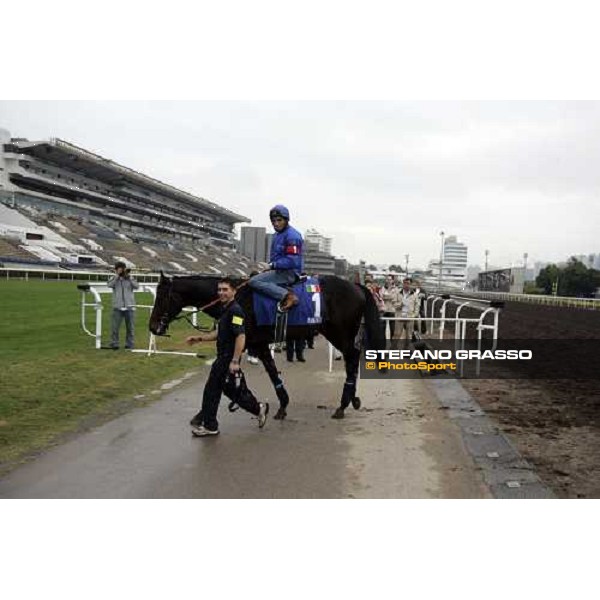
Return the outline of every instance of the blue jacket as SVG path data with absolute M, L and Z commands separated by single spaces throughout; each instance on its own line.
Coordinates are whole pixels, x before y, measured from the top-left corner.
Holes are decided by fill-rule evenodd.
M 303 239 L 301 234 L 289 224 L 283 231 L 274 233 L 271 245 L 270 260 L 271 266 L 278 270 L 292 270 L 296 273 L 300 274 L 303 270 Z

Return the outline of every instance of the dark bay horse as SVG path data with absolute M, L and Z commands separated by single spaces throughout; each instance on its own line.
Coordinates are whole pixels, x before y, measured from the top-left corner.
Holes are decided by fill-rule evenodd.
M 346 377 L 340 404 L 331 418 L 343 418 L 345 409 L 351 404 L 357 410 L 360 406 L 360 399 L 355 395 L 361 348 L 385 349 L 385 341 L 380 325 L 378 310 L 369 289 L 334 276 L 320 276 L 319 281 L 325 306 L 324 321 L 318 325 L 288 327 L 288 338 L 305 338 L 310 330 L 322 333 L 343 355 L 345 361 Z M 177 317 L 184 307 L 193 306 L 216 319 L 220 316 L 221 306 L 217 299 L 217 285 L 221 277 L 210 275 L 167 277 L 161 272 L 155 302 L 149 323 L 149 330 L 156 336 L 166 335 L 170 322 Z M 246 314 L 246 348 L 260 359 L 273 384 L 280 403 L 275 419 L 285 419 L 289 398 L 268 345 L 273 342 L 274 326 L 257 326 L 253 308 L 252 289 L 243 284 L 248 280 L 236 278 L 233 282 L 238 289 L 236 299 Z

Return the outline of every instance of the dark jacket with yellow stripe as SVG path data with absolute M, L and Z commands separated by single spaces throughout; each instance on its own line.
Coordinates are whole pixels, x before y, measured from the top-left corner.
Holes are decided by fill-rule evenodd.
M 235 300 L 225 306 L 218 323 L 217 352 L 219 358 L 233 356 L 235 345 L 235 341 L 238 336 L 245 333 L 245 315 L 243 310 Z

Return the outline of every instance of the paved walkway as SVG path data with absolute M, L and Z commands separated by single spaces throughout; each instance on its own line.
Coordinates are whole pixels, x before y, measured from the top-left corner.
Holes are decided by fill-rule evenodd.
M 344 378 L 343 362 L 336 362 L 333 374 L 328 373 L 325 343 L 307 354 L 308 362 L 288 364 L 283 355 L 277 355 L 292 399 L 285 422 L 270 420 L 262 431 L 255 420 L 241 410 L 230 414 L 224 401 L 220 407 L 221 435 L 210 439 L 192 438 L 187 422 L 197 410 L 205 374 L 193 378 L 165 393 L 159 401 L 120 417 L 51 450 L 33 462 L 20 467 L 0 481 L 0 497 L 9 498 L 474 498 L 491 497 L 480 472 L 465 448 L 460 429 L 440 406 L 431 387 L 420 380 L 378 382 L 363 380 L 358 387 L 363 406 L 358 412 L 350 408 L 342 422 L 329 418 L 337 405 Z M 244 364 L 251 388 L 271 401 L 271 416 L 276 408 L 272 388 L 262 368 Z

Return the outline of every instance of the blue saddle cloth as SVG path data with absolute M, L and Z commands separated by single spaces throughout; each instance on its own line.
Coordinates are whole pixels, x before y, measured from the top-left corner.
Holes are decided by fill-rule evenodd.
M 288 326 L 297 326 L 316 325 L 321 323 L 323 319 L 324 304 L 319 280 L 315 277 L 309 277 L 306 281 L 293 285 L 292 290 L 299 299 L 299 303 L 288 311 Z M 274 325 L 277 308 L 277 300 L 254 291 L 253 296 L 253 305 L 256 321 L 258 326 Z

